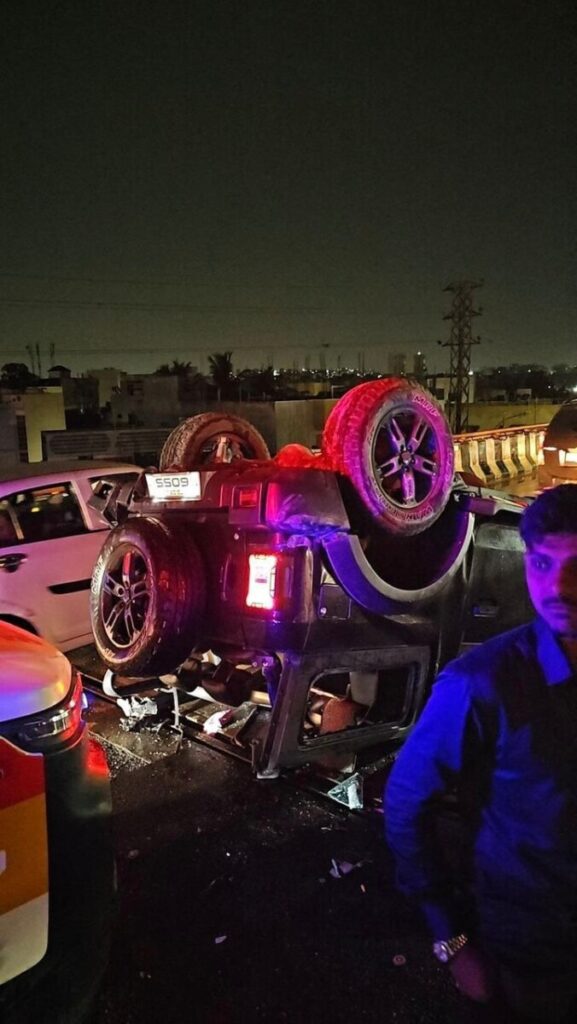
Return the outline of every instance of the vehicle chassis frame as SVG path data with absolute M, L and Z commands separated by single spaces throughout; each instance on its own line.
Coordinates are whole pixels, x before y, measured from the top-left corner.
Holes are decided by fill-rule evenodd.
M 329 751 L 354 752 L 380 743 L 392 749 L 399 745 L 413 726 L 425 700 L 431 652 L 427 645 L 398 645 L 385 647 L 342 651 L 326 650 L 311 652 L 287 652 L 283 657 L 277 692 L 271 709 L 269 725 L 263 737 L 252 741 L 252 765 L 259 779 L 278 777 L 281 768 L 301 766 L 320 759 Z M 332 672 L 373 672 L 407 667 L 408 675 L 401 717 L 393 722 L 381 722 L 359 725 L 341 731 L 303 739 L 301 735 L 309 691 L 315 680 Z

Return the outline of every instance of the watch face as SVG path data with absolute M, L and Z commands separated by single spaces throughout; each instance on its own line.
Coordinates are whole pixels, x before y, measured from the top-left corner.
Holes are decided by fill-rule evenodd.
M 451 951 L 447 942 L 440 941 L 435 943 L 434 942 L 433 951 L 438 960 L 444 963 L 448 962 L 451 957 Z

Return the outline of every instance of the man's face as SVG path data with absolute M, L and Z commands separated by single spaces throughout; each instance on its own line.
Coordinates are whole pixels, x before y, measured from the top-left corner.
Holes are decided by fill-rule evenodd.
M 535 609 L 555 633 L 565 637 L 577 639 L 577 533 L 575 534 L 551 534 L 534 543 L 527 551 L 525 557 L 526 576 L 529 593 Z

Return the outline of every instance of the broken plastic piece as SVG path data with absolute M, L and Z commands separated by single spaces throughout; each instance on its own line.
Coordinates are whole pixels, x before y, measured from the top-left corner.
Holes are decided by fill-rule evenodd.
M 125 717 L 125 721 L 120 723 L 121 727 L 128 730 L 134 728 L 144 717 L 156 715 L 158 710 L 156 702 L 148 697 L 140 698 L 134 695 L 130 697 L 117 699 L 117 705 L 120 709 Z
M 332 866 L 329 873 L 332 877 L 338 879 L 347 875 L 355 869 L 361 867 L 363 862 L 361 861 L 353 863 L 343 860 L 338 861 L 334 859 L 331 859 Z
M 249 702 L 246 702 L 235 708 L 228 708 L 214 713 L 205 720 L 203 727 L 203 732 L 210 734 L 221 733 L 236 742 L 238 739 L 239 735 L 248 723 L 257 713 L 257 708 Z
M 224 727 L 230 719 L 230 712 L 227 710 L 213 713 L 204 723 L 203 728 L 203 732 L 212 735 L 222 731 Z

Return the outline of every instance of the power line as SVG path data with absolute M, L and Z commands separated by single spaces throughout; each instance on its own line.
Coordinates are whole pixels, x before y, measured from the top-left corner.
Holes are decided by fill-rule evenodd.
M 59 308 L 125 309 L 148 310 L 173 310 L 209 313 L 237 312 L 250 313 L 269 313 L 322 312 L 324 307 L 308 306 L 271 306 L 200 305 L 184 303 L 152 303 L 99 301 L 39 299 L 35 298 L 23 299 L 0 298 L 0 305 L 27 307 L 45 306 Z
M 324 290 L 350 287 L 350 283 L 344 282 L 324 284 L 279 282 L 278 284 L 270 284 L 264 285 L 253 282 L 245 284 L 237 282 L 195 282 L 190 278 L 157 279 L 137 278 L 115 278 L 79 277 L 63 275 L 20 274 L 14 272 L 0 271 L 0 279 L 44 281 L 56 281 L 66 283 L 101 284 L 121 284 L 125 285 L 170 287 L 181 286 L 196 288 L 233 288 L 251 289 L 255 287 L 273 289 L 279 288 Z

